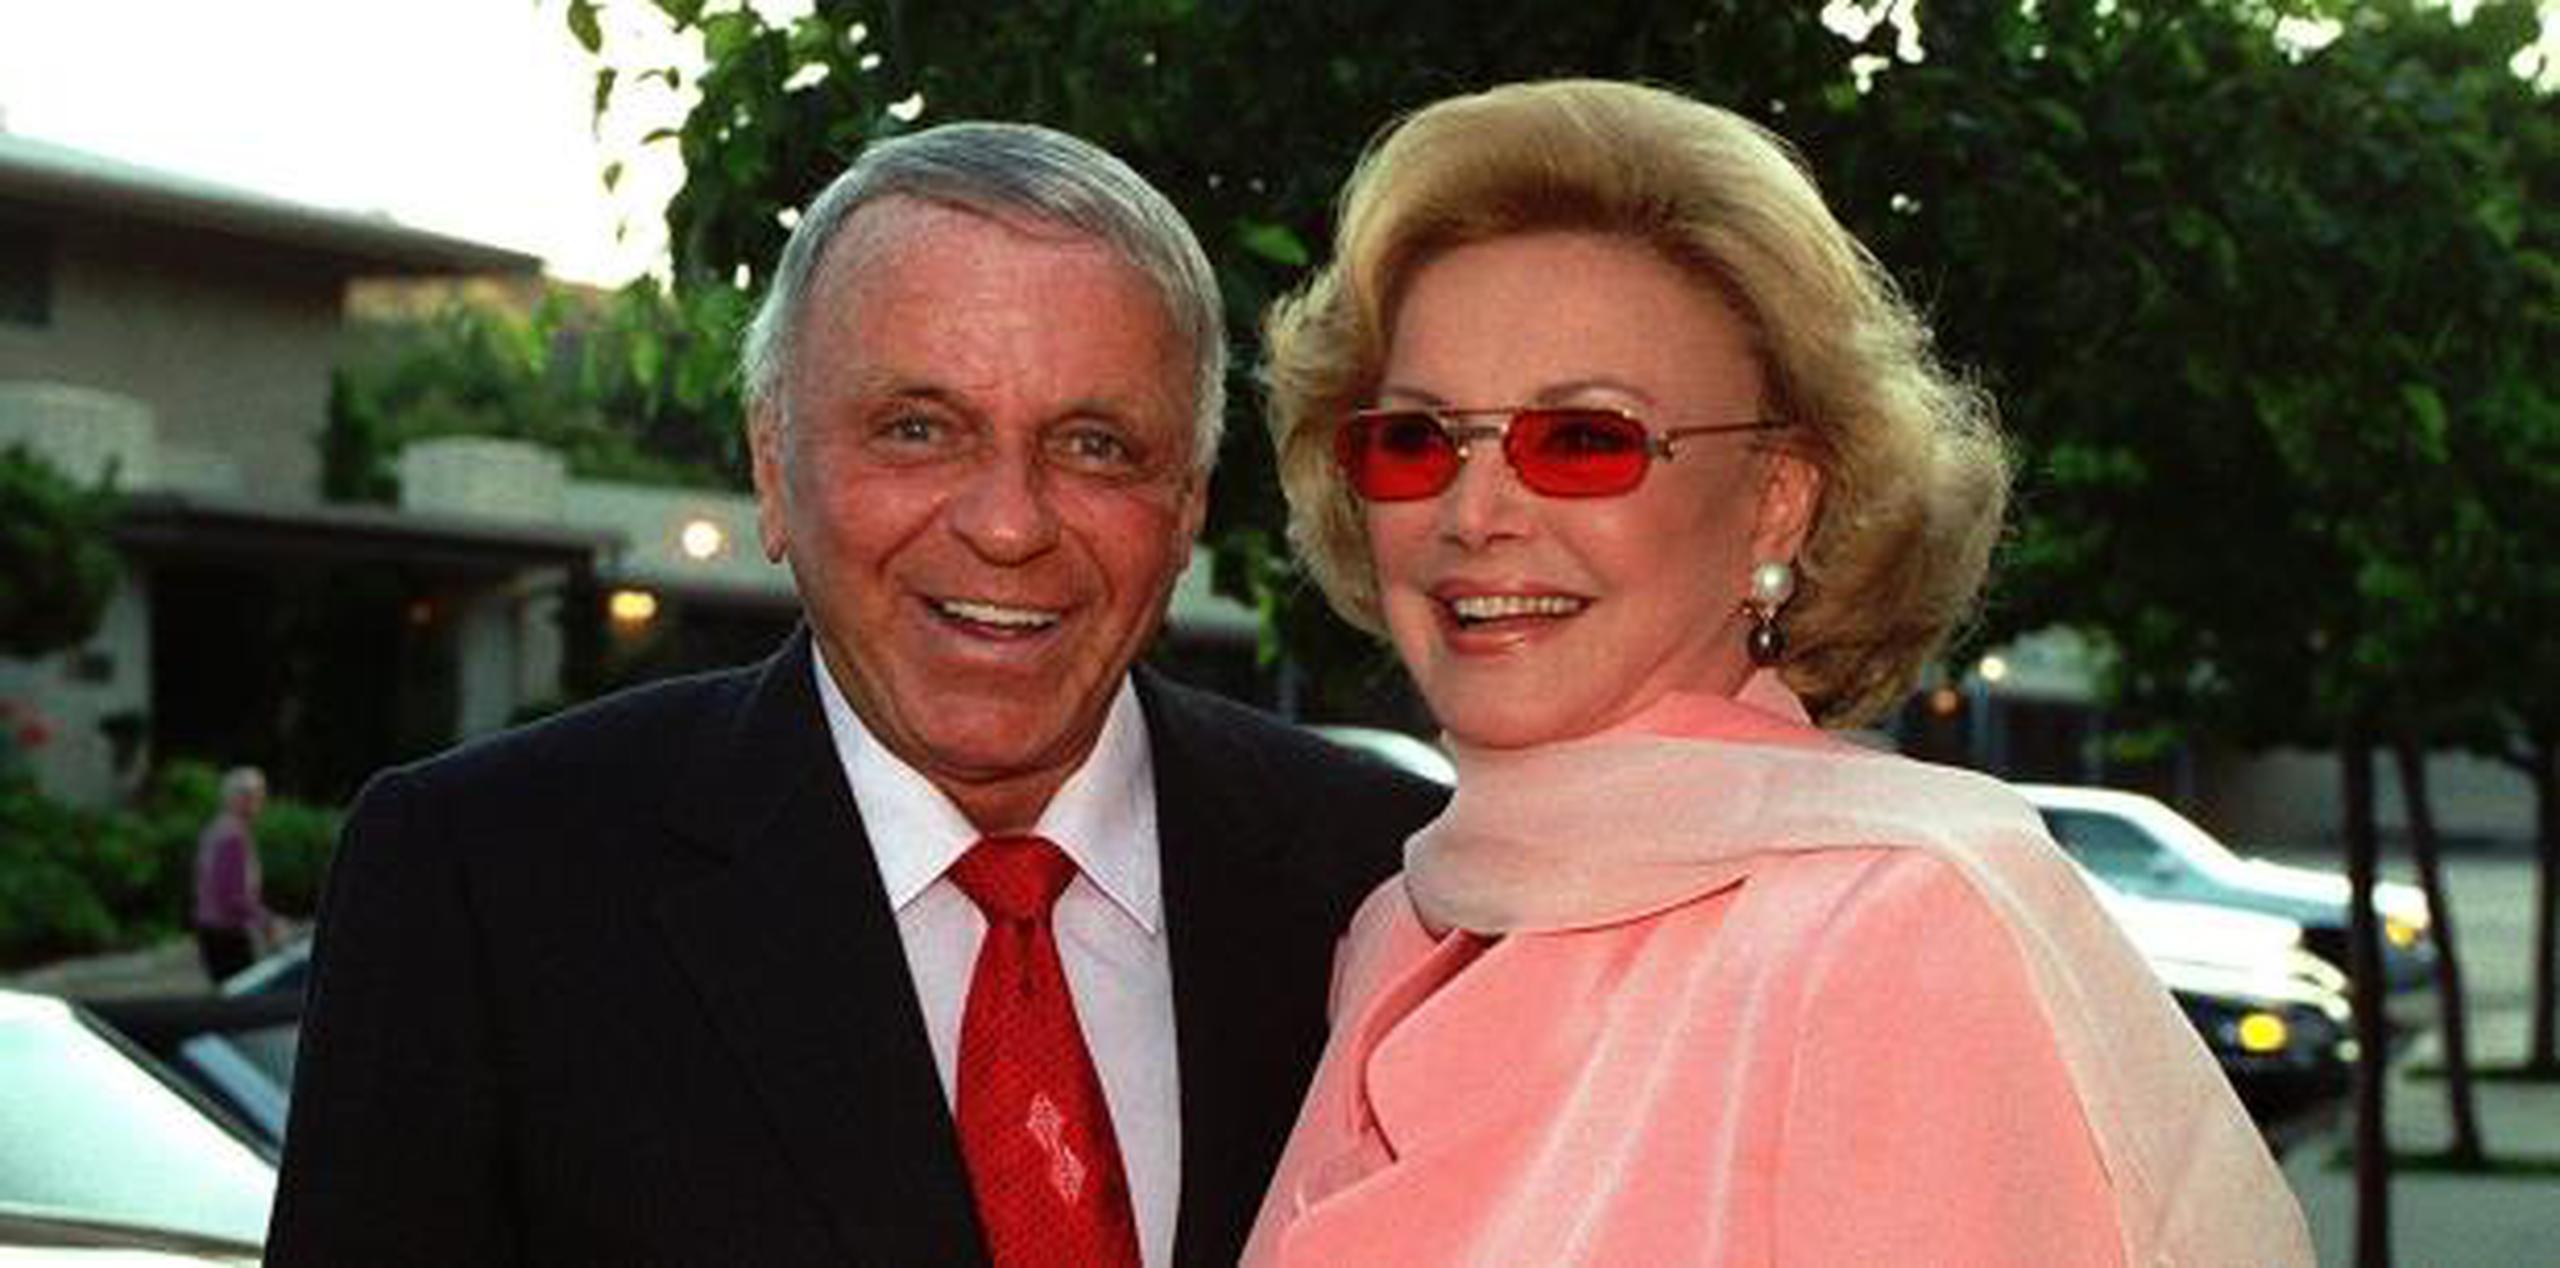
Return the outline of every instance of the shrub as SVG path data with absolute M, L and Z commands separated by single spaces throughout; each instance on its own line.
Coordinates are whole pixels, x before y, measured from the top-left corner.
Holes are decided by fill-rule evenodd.
M 271 909 L 284 915 L 307 916 L 316 911 L 329 860 L 332 856 L 343 814 L 337 810 L 286 799 L 273 800 L 255 827 L 261 858 L 266 902 Z
M 191 916 L 193 859 L 198 835 L 218 804 L 219 772 L 201 761 L 173 761 L 160 769 L 130 809 L 93 813 L 47 799 L 25 776 L 0 775 L 0 966 L 22 966 L 62 957 L 145 944 L 183 932 Z M 269 906 L 286 915 L 312 912 L 338 828 L 339 811 L 283 798 L 272 799 L 255 828 Z
M 0 775 L 0 965 L 16 966 L 112 946 L 118 928 L 97 888 L 81 870 L 81 857 L 95 817 L 46 799 L 24 775 Z

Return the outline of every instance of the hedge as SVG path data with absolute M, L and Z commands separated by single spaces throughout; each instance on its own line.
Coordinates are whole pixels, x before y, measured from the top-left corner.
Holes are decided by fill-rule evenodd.
M 195 839 L 218 805 L 219 771 L 205 763 L 179 760 L 163 767 L 131 808 L 92 812 L 46 798 L 23 771 L 0 770 L 0 968 L 22 968 L 59 958 L 145 945 L 182 933 L 188 927 Z M 338 828 L 338 811 L 277 797 L 255 825 L 268 906 L 284 915 L 312 912 Z

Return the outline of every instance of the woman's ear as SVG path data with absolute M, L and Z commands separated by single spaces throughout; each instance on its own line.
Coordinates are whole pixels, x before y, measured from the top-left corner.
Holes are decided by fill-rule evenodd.
M 1757 512 L 1753 535 L 1754 559 L 1792 561 L 1798 556 L 1812 527 L 1822 494 L 1822 472 L 1810 458 L 1789 449 L 1775 448 L 1764 451 Z

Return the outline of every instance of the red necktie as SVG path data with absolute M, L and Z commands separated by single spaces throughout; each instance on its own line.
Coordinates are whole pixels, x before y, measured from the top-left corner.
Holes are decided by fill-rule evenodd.
M 956 1100 L 960 1137 L 994 1268 L 1135 1268 L 1139 1264 L 1132 1206 L 1110 1114 L 1078 1023 L 1053 936 L 1051 907 L 1076 873 L 1075 865 L 1045 838 L 1021 836 L 984 838 L 952 867 L 950 877 L 979 907 L 989 924 L 975 966 L 962 1027 Z

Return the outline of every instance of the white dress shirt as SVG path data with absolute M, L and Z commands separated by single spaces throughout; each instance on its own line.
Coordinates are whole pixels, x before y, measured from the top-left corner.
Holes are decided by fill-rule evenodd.
M 1143 1268 L 1164 1268 L 1171 1263 L 1180 1177 L 1179 1102 L 1170 962 L 1164 931 L 1152 764 L 1142 712 L 1124 675 L 1092 752 L 1052 798 L 1033 831 L 1057 844 L 1079 869 L 1052 912 L 1060 959 L 1110 1112 L 1130 1189 Z M 947 797 L 877 740 L 851 708 L 818 657 L 811 657 L 825 717 L 898 924 L 946 1101 L 954 1099 L 961 1019 L 986 921 L 946 872 L 982 835 Z

